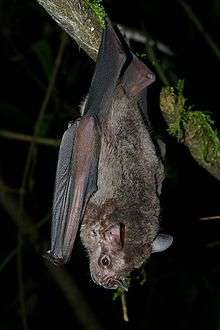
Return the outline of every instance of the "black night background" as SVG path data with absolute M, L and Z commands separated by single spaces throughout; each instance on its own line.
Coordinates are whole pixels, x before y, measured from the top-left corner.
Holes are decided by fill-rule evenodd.
M 168 133 L 159 109 L 159 97 L 163 82 L 157 74 L 157 80 L 151 88 L 148 101 L 155 128 L 167 145 L 166 172 L 162 197 L 162 228 L 174 236 L 174 242 L 171 248 L 165 252 L 153 255 L 143 269 L 132 276 L 130 289 L 125 295 L 129 322 L 124 322 L 121 298 L 114 291 L 95 286 L 90 277 L 86 253 L 78 238 L 70 263 L 59 271 L 48 265 L 41 255 L 49 248 L 51 213 L 58 147 L 58 143 L 69 121 L 74 120 L 79 116 L 79 104 L 88 91 L 95 63 L 68 37 L 39 4 L 36 0 L 0 0 L 0 38 L 1 42 L 0 63 L 1 80 L 0 97 L 0 228 L 0 289 L 1 301 L 0 330 L 40 329 L 139 329 L 156 330 L 164 328 L 179 330 L 220 330 L 220 202 L 220 182 L 199 165 L 191 156 L 187 148 Z M 220 69 L 220 1 L 188 1 L 194 18 L 185 10 L 182 1 L 143 0 L 129 1 L 103 0 L 103 6 L 113 22 L 139 32 L 155 42 L 151 45 L 159 64 L 172 86 L 180 79 L 184 80 L 184 93 L 189 105 L 210 115 L 217 135 L 220 125 L 219 77 Z M 131 50 L 140 55 L 146 52 L 145 44 L 131 40 Z M 150 58 L 144 55 L 144 60 L 155 73 L 155 68 Z M 49 100 L 45 102 L 52 78 L 56 86 L 51 90 Z M 38 131 L 34 145 L 30 138 Z M 54 77 L 53 73 L 59 59 L 58 69 Z M 32 158 L 27 158 L 31 147 Z M 164 51 L 158 45 L 165 45 Z M 209 220 L 200 220 L 206 216 Z

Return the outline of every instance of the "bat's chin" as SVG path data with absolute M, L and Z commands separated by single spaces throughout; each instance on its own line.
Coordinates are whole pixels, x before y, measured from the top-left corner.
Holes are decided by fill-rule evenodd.
M 118 279 L 111 277 L 106 277 L 100 280 L 97 280 L 92 274 L 91 276 L 94 282 L 95 283 L 107 289 L 116 289 L 121 288 L 127 291 L 128 291 L 128 286 L 125 280 L 123 279 Z

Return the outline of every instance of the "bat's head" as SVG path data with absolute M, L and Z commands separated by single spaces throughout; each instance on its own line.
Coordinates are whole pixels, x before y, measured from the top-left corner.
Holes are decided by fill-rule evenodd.
M 120 287 L 126 289 L 126 276 L 129 273 L 126 265 L 124 252 L 125 228 L 123 224 L 111 224 L 110 222 L 106 228 L 97 228 L 93 227 L 91 234 L 91 237 L 93 234 L 94 244 L 88 249 L 90 257 L 90 270 L 91 276 L 94 282 L 106 288 L 113 289 Z
M 126 289 L 126 279 L 133 270 L 139 268 L 150 255 L 155 246 L 157 250 L 165 250 L 160 248 L 161 246 L 157 239 L 155 240 L 158 230 L 158 220 L 152 212 L 150 221 L 146 221 L 146 214 L 136 207 L 126 208 L 116 207 L 109 203 L 102 208 L 96 207 L 90 204 L 86 211 L 81 229 L 81 239 L 88 252 L 90 260 L 90 268 L 91 276 L 94 282 L 106 288 L 113 289 L 120 287 Z
M 126 288 L 126 276 L 129 272 L 126 266 L 124 247 L 126 236 L 125 229 L 125 225 L 117 221 L 113 221 L 113 217 L 112 208 L 108 205 L 104 213 L 101 212 L 94 206 L 88 208 L 81 227 L 81 239 L 89 254 L 90 260 L 90 268 L 91 276 L 94 282 L 106 288 L 113 289 L 120 287 Z

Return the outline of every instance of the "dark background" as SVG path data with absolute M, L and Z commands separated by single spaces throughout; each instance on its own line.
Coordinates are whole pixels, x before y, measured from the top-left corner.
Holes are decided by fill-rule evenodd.
M 80 243 L 76 244 L 71 262 L 66 269 L 85 298 L 77 297 L 81 309 L 81 299 L 86 301 L 103 329 L 144 329 L 153 330 L 165 328 L 178 330 L 187 329 L 220 330 L 220 264 L 219 260 L 220 244 L 220 220 L 201 221 L 200 217 L 220 215 L 219 192 L 219 182 L 212 177 L 193 160 L 185 147 L 169 136 L 159 114 L 159 93 L 163 84 L 158 78 L 149 96 L 150 109 L 154 116 L 155 125 L 167 144 L 167 177 L 164 183 L 162 202 L 163 208 L 163 227 L 174 235 L 174 244 L 167 252 L 153 256 L 144 269 L 145 284 L 140 284 L 143 274 L 134 274 L 131 287 L 126 297 L 130 323 L 123 322 L 120 298 L 113 300 L 113 292 L 95 286 L 90 279 L 87 256 Z M 48 247 L 52 198 L 58 148 L 42 145 L 35 147 L 25 186 L 24 200 L 21 204 L 21 187 L 28 150 L 30 143 L 0 137 L 1 158 L 0 162 L 1 192 L 7 201 L 1 202 L 0 215 L 1 230 L 0 235 L 0 298 L 0 329 L 22 329 L 18 279 L 24 288 L 26 310 L 29 329 L 49 328 L 84 329 L 76 313 L 69 303 L 66 296 L 48 271 L 41 255 Z M 33 134 L 34 128 L 50 79 L 62 36 L 62 31 L 35 0 L 0 0 L 0 40 L 1 44 L 0 61 L 1 83 L 0 94 L 0 133 L 5 130 L 29 135 Z M 168 46 L 173 52 L 172 57 L 154 48 L 159 63 L 172 84 L 181 78 L 185 80 L 185 93 L 189 103 L 199 110 L 209 112 L 215 122 L 216 129 L 220 127 L 219 96 L 220 89 L 219 78 L 220 60 L 207 43 L 203 34 L 199 32 L 179 3 L 174 1 L 151 0 L 130 2 L 126 1 L 107 0 L 103 2 L 112 21 L 129 27 L 138 29 L 152 38 Z M 51 97 L 38 131 L 40 136 L 59 140 L 69 120 L 73 120 L 79 115 L 78 106 L 88 89 L 95 64 L 70 38 L 66 45 Z M 220 29 L 220 0 L 191 1 L 190 5 L 204 27 L 219 47 Z M 25 222 L 26 213 L 34 223 L 34 228 L 23 231 L 21 249 L 21 238 L 18 234 L 16 221 Z M 146 52 L 143 44 L 131 43 L 132 50 L 140 53 Z M 21 213 L 19 218 L 18 205 L 9 203 L 8 197 L 20 205 Z

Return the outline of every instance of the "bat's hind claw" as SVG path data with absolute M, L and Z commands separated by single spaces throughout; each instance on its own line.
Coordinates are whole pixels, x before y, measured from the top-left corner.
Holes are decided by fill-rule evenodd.
M 56 266 L 63 265 L 64 263 L 64 262 L 63 258 L 60 258 L 55 255 L 50 251 L 52 250 L 48 250 L 44 255 L 43 253 L 43 257 L 51 263 Z

